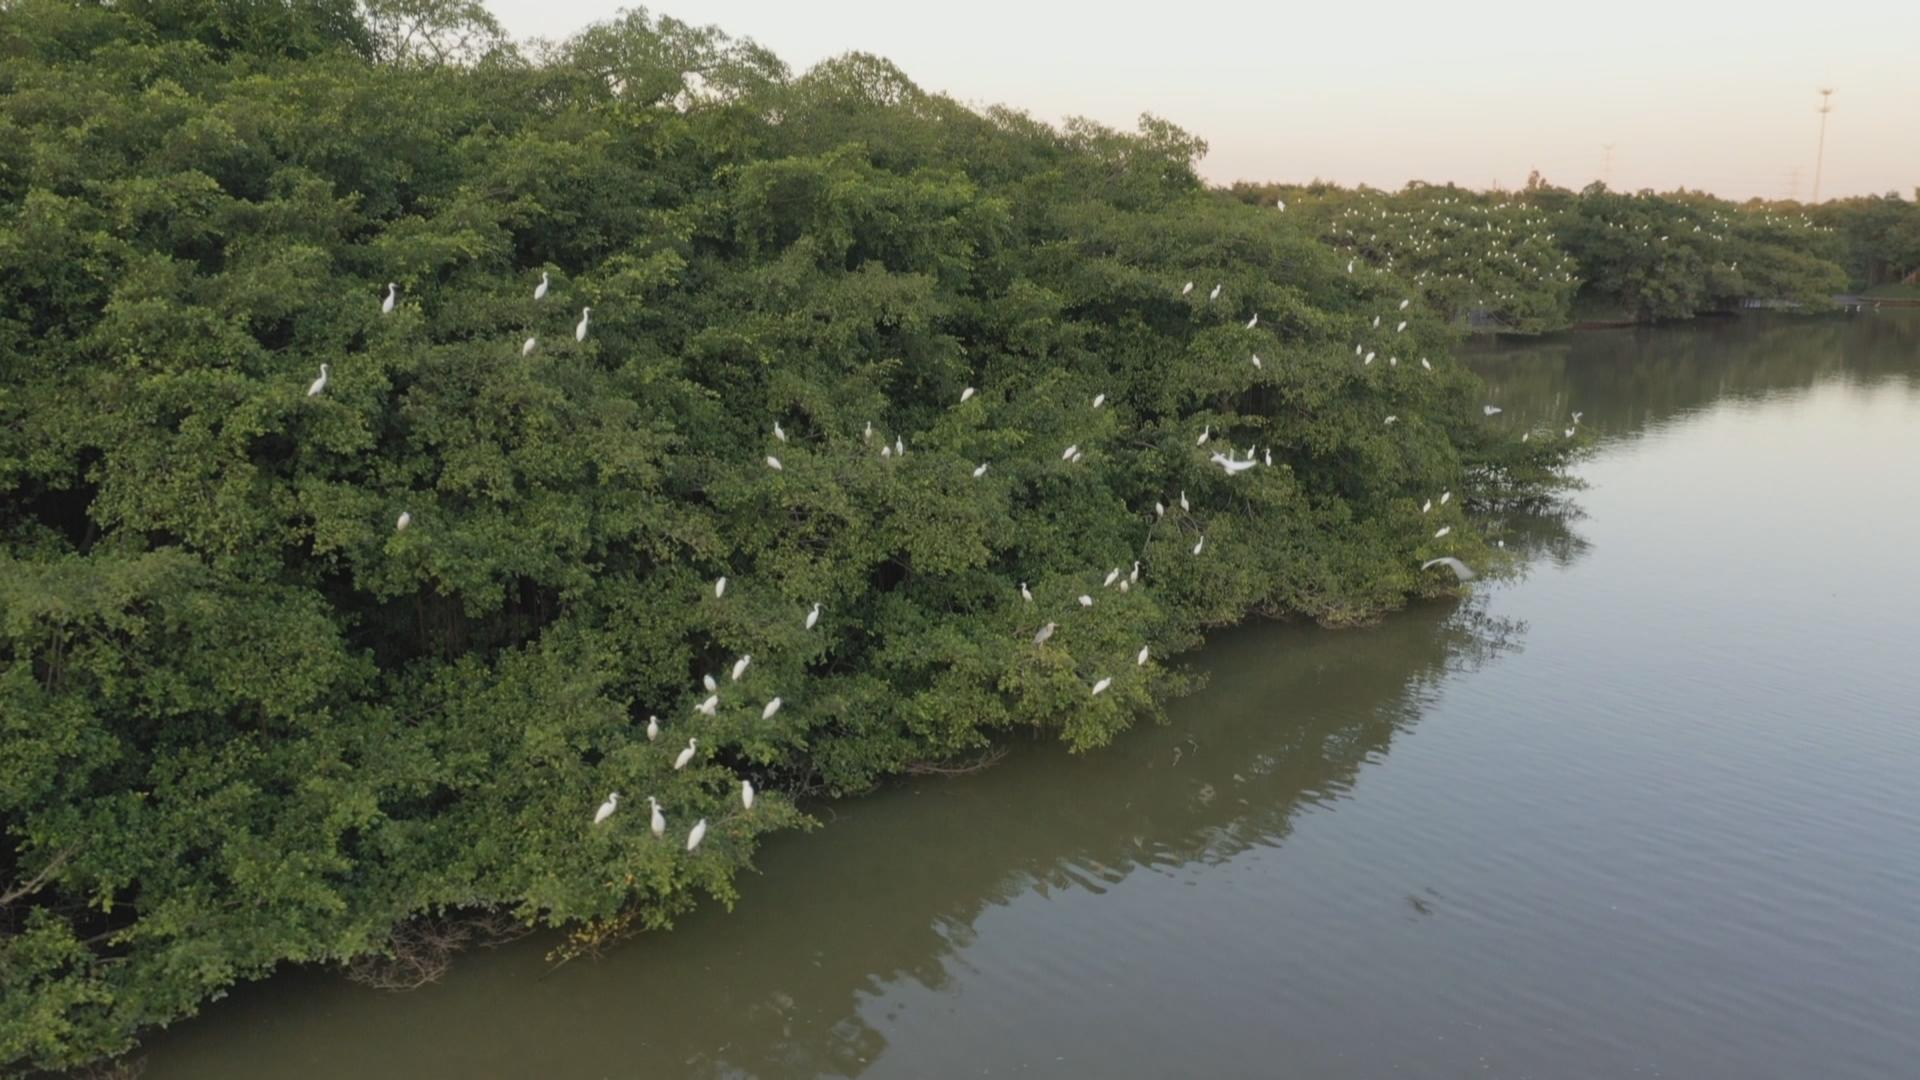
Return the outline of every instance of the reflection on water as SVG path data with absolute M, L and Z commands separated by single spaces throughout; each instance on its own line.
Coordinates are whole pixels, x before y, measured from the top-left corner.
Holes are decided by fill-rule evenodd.
M 1920 961 L 1920 814 L 1907 791 L 1920 766 L 1919 589 L 1895 556 L 1912 535 L 1920 486 L 1920 319 L 1860 319 L 1598 333 L 1474 356 L 1512 417 L 1556 418 L 1578 407 L 1603 438 L 1582 509 L 1503 523 L 1526 571 L 1462 604 L 1421 606 L 1359 631 L 1265 624 L 1223 634 L 1193 659 L 1209 685 L 1174 706 L 1172 720 L 1078 758 L 1035 743 L 975 776 L 916 779 L 827 810 L 828 828 L 769 842 L 733 913 L 709 909 L 597 960 L 549 970 L 542 939 L 464 956 L 442 983 L 398 997 L 359 989 L 326 972 L 297 972 L 241 991 L 152 1045 L 148 1077 L 803 1076 L 1041 1075 L 1045 1076 L 1894 1075 L 1920 1052 L 1911 1013 Z

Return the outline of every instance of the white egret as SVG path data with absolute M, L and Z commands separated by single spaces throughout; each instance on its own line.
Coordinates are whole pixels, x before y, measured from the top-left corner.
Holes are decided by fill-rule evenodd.
M 988 471 L 988 463 L 980 463 L 972 472 L 973 478 L 982 478 Z
M 397 304 L 397 284 L 388 282 L 389 292 L 382 304 L 381 311 L 383 316 L 392 312 Z
M 587 336 L 590 319 L 590 307 L 583 307 L 580 319 L 575 328 L 576 342 L 583 342 Z
M 1179 501 L 1180 506 L 1183 512 L 1190 512 L 1190 504 L 1186 493 L 1183 489 L 1180 494 Z
M 1377 355 L 1374 351 L 1370 351 L 1365 354 L 1363 362 L 1363 366 L 1368 366 L 1373 362 Z
M 959 403 L 963 404 L 972 398 L 976 393 L 975 387 L 965 387 L 962 392 L 959 399 Z
M 1410 299 L 1403 299 L 1398 306 L 1398 310 L 1404 311 L 1410 305 Z
M 768 720 L 778 713 L 781 708 L 783 703 L 781 698 L 777 696 L 769 701 L 763 708 L 761 719 Z
M 1438 539 L 1448 535 L 1451 531 L 1451 525 L 1442 527 L 1434 533 L 1434 539 Z
M 1091 595 L 1083 594 L 1077 599 L 1082 607 L 1091 607 L 1094 602 Z
M 783 471 L 783 466 L 779 459 L 772 455 L 768 455 L 765 460 L 767 465 L 772 469 L 776 471 Z
M 1095 697 L 1108 689 L 1113 681 L 1111 677 L 1103 677 L 1093 684 L 1091 694 Z
M 325 390 L 329 382 L 330 374 L 330 366 L 324 363 L 320 367 L 320 374 L 310 385 L 307 393 L 308 397 L 318 396 Z
M 1286 207 L 1285 199 L 1276 199 L 1276 208 L 1281 211 L 1285 211 Z
M 810 630 L 816 626 L 820 617 L 822 605 L 816 601 L 804 621 L 804 628 Z
M 1384 421 L 1385 425 L 1391 425 L 1398 421 L 1397 415 L 1388 415 Z
M 650 715 L 646 730 L 647 737 L 650 742 L 657 740 L 660 731 L 657 715 Z
M 1039 629 L 1033 637 L 1033 643 L 1036 645 L 1042 645 L 1053 636 L 1057 628 L 1057 623 L 1049 622 Z
M 1133 562 L 1131 571 L 1129 578 L 1129 582 L 1137 582 L 1139 578 L 1140 568 L 1140 564 L 1137 560 Z
M 396 521 L 396 531 L 403 531 L 409 527 L 412 521 L 410 513 L 403 511 L 398 517 Z
M 865 425 L 863 433 L 863 441 L 870 441 L 872 433 L 872 425 L 869 420 Z
M 530 335 L 523 343 L 520 354 L 523 358 L 531 355 L 535 350 L 537 346 L 537 338 Z
M 1191 553 L 1196 556 L 1202 553 L 1204 547 L 1205 539 L 1203 534 L 1200 539 L 1194 546 Z
M 536 287 L 533 298 L 537 301 L 544 299 L 549 290 L 549 274 L 543 270 L 540 282 Z
M 723 596 L 727 586 L 727 577 L 723 575 L 716 580 L 714 587 L 714 594 L 717 599 Z
M 773 434 L 779 441 L 784 442 L 788 441 L 787 436 L 780 423 L 776 420 L 773 425 Z
M 1149 647 L 1143 645 L 1136 657 L 1136 664 L 1140 666 L 1144 666 L 1150 657 L 1150 651 Z
M 1245 327 L 1247 329 L 1252 329 L 1257 325 L 1259 317 L 1257 311 L 1249 320 Z
M 697 743 L 697 738 L 690 738 L 686 747 L 679 753 L 674 762 L 673 767 L 676 771 L 682 769 L 692 760 L 696 753 Z
M 686 850 L 691 853 L 700 845 L 707 831 L 707 820 L 702 817 L 689 832 L 686 844 Z
M 1165 510 L 1164 504 L 1156 499 L 1154 509 L 1156 518 L 1160 518 L 1164 516 Z
M 1076 449 L 1069 460 L 1076 463 L 1082 459 L 1083 453 Z
M 695 707 L 695 711 L 710 717 L 716 716 L 718 704 L 720 700 L 718 694 L 712 694 L 700 704 Z
M 1427 358 L 1423 357 L 1420 360 L 1421 366 L 1426 370 L 1431 371 L 1432 369 L 1431 365 Z
M 1575 427 L 1570 426 L 1564 430 L 1564 436 L 1571 439 L 1574 435 L 1576 430 Z
M 1397 363 L 1398 361 L 1397 356 L 1389 356 L 1389 363 L 1390 367 L 1397 367 Z
M 904 456 L 904 441 L 902 437 L 897 436 L 894 445 L 895 456 Z
M 1194 287 L 1194 282 L 1190 280 L 1185 283 L 1180 295 L 1184 296 L 1189 295 L 1192 291 Z
M 1078 451 L 1077 443 L 1066 448 L 1061 455 L 1061 460 L 1071 460 Z
M 1261 358 L 1256 354 L 1251 354 L 1251 363 L 1258 369 L 1264 368 Z
M 741 785 L 741 799 L 744 810 L 751 810 L 755 799 L 755 792 L 750 780 L 743 779 Z
M 664 834 L 666 825 L 664 816 L 660 809 L 656 798 L 649 796 L 648 800 L 650 807 L 650 826 L 652 834 L 657 837 Z
M 1091 402 L 1091 408 L 1098 409 L 1103 405 L 1107 395 L 1103 392 L 1095 396 Z
M 1028 587 L 1027 582 L 1020 582 L 1020 592 L 1025 602 L 1031 603 L 1034 599 Z
M 1378 328 L 1381 321 L 1381 316 L 1375 315 L 1372 321 L 1372 328 Z
M 1500 413 L 1504 410 L 1500 407 L 1489 404 L 1483 406 L 1483 414 L 1489 417 Z
M 1429 513 L 1433 506 L 1433 501 L 1430 497 L 1424 503 L 1421 509 L 1422 515 Z
M 614 813 L 617 807 L 620 796 L 618 792 L 612 792 L 596 811 L 593 821 L 595 825 L 602 823 Z
M 1212 290 L 1209 296 L 1209 301 L 1217 300 L 1222 290 L 1222 284 L 1217 283 Z
M 1263 455 L 1264 465 L 1271 467 L 1273 463 L 1272 461 L 1271 448 L 1269 447 L 1264 450 Z
M 1255 466 L 1257 462 L 1253 460 L 1237 461 L 1217 452 L 1209 459 L 1214 463 L 1220 465 L 1229 476 L 1238 474 Z
M 1573 420 L 1576 425 L 1581 422 L 1584 413 L 1580 411 L 1573 411 L 1571 414 Z
M 1528 442 L 1530 439 L 1530 431 L 1523 433 L 1521 441 L 1524 443 Z
M 1354 271 L 1355 260 L 1350 259 L 1346 265 L 1346 271 L 1349 275 Z
M 1458 580 L 1462 582 L 1472 580 L 1476 577 L 1475 572 L 1459 559 L 1454 557 L 1448 556 L 1425 561 L 1421 566 L 1422 571 L 1437 565 L 1445 566 L 1453 572 Z
M 718 684 L 714 677 L 710 673 L 702 675 L 702 681 L 704 688 L 711 692 L 717 691 Z
M 1408 324 L 1408 320 L 1401 320 L 1396 327 L 1396 333 L 1404 332 L 1404 331 Z
M 1451 500 L 1451 491 L 1448 490 L 1443 492 L 1443 494 L 1440 500 L 1440 504 L 1444 506 Z
M 733 665 L 731 671 L 730 681 L 740 681 L 751 662 L 752 658 L 749 653 L 738 658 Z
M 880 455 L 884 458 L 890 458 L 892 455 L 892 447 L 884 444 Z
M 1211 436 L 1210 423 L 1204 429 L 1202 434 L 1197 437 L 1195 445 L 1200 447 L 1210 440 Z

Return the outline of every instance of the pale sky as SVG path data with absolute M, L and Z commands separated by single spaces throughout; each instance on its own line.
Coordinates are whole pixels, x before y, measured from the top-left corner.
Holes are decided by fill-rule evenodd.
M 1036 0 L 960 0 L 934 5 L 901 0 L 665 0 L 648 10 L 758 41 L 799 72 L 828 57 L 859 50 L 889 58 L 920 86 L 977 105 L 1005 103 L 1052 122 L 1076 114 L 1131 131 L 1142 111 L 1161 115 L 1210 143 L 1200 169 L 1209 180 L 1331 181 L 1396 188 L 1411 179 L 1519 187 L 1532 167 L 1555 183 L 1576 188 L 1604 176 L 1615 189 L 1701 187 L 1728 197 L 1811 197 L 1816 163 L 1818 86 L 1836 86 L 1827 133 L 1822 197 L 1896 191 L 1911 199 L 1920 181 L 1920 0 L 1856 0 L 1824 5 L 1691 0 L 1335 2 L 1304 6 L 1280 2 L 1062 4 Z M 486 0 L 515 37 L 563 37 L 614 14 L 620 5 L 596 0 Z

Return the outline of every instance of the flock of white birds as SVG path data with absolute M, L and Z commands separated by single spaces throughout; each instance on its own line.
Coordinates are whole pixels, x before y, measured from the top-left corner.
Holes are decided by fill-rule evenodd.
M 1212 452 L 1207 461 L 1220 467 L 1227 476 L 1238 476 L 1254 467 L 1273 467 L 1271 446 L 1258 453 L 1253 445 L 1240 452 L 1231 446 Z M 1135 561 L 1127 574 L 1116 566 L 1106 573 L 1101 589 L 1117 587 L 1124 594 L 1140 582 L 1141 562 Z M 707 695 L 692 711 L 714 718 L 721 703 L 719 681 L 707 674 L 701 682 Z M 1447 556 L 1422 562 L 1422 571 L 1438 566 L 1449 569 L 1461 583 L 1475 579 L 1475 572 L 1458 558 Z M 648 796 L 652 835 L 663 838 L 667 829 L 666 815 L 656 797 Z M 614 790 L 596 810 L 591 821 L 597 827 L 616 814 L 622 795 Z M 686 768 L 698 754 L 698 739 L 691 736 L 672 762 L 674 771 Z M 703 817 L 688 830 L 684 848 L 691 853 L 701 845 L 709 826 Z M 325 393 L 331 378 L 330 366 L 322 363 L 318 377 L 309 385 L 308 398 Z M 880 457 L 893 458 L 906 454 L 904 438 L 897 435 L 891 444 L 881 439 Z M 738 781 L 742 811 L 752 811 L 756 795 L 750 779 Z M 380 307 L 383 317 L 394 312 L 399 300 L 399 287 L 390 282 Z M 1049 620 L 1031 637 L 1034 647 L 1044 647 L 1060 626 Z M 746 674 L 753 657 L 740 656 L 730 668 L 730 682 L 739 683 Z M 587 339 L 592 308 L 583 307 L 574 335 L 577 342 Z M 1090 696 L 1100 696 L 1114 684 L 1112 675 L 1101 675 L 1090 683 Z M 783 706 L 782 698 L 774 695 L 762 706 L 761 720 L 771 720 Z M 824 605 L 816 602 L 801 620 L 809 632 L 818 625 Z M 650 716 L 644 732 L 650 742 L 657 741 L 662 728 L 658 716 Z M 543 302 L 550 292 L 550 276 L 544 271 L 532 297 Z M 1077 445 L 1067 446 L 1060 459 L 1071 464 L 1081 461 L 1084 451 Z M 1135 655 L 1136 665 L 1144 668 L 1152 658 L 1149 646 L 1143 643 Z M 1215 436 L 1209 423 L 1195 439 L 1196 448 L 1205 447 Z M 712 593 L 717 600 L 725 596 L 729 580 L 724 575 L 715 580 Z M 1195 558 L 1204 554 L 1207 536 L 1201 530 L 1190 552 Z M 403 511 L 394 523 L 397 532 L 412 526 L 412 514 Z M 772 426 L 772 438 L 783 445 L 789 438 L 777 419 Z M 961 391 L 956 408 L 976 398 L 977 389 L 969 386 Z M 1209 304 L 1220 300 L 1225 284 L 1217 282 L 1206 296 Z M 522 345 L 521 356 L 531 355 L 537 347 L 537 338 L 529 336 Z M 778 456 L 766 454 L 765 464 L 774 471 L 785 470 Z M 1191 513 L 1191 504 L 1184 489 L 1176 502 L 1183 513 Z M 1018 587 L 1024 604 L 1036 602 L 1025 581 Z M 1107 404 L 1104 391 L 1091 398 L 1089 407 L 1096 410 Z M 975 480 L 986 476 L 991 463 L 982 462 L 971 472 Z M 1090 608 L 1096 603 L 1092 593 L 1077 596 L 1080 608 Z M 1165 517 L 1168 507 L 1158 500 L 1154 506 L 1155 520 Z M 1453 527 L 1444 525 L 1432 534 L 1436 540 L 1449 536 Z M 863 430 L 863 440 L 871 443 L 874 431 L 870 421 Z M 1191 294 L 1196 284 L 1189 280 L 1180 290 L 1182 297 Z M 1483 408 L 1489 418 L 1503 411 L 1490 403 Z M 1244 323 L 1248 330 L 1259 325 L 1257 312 Z M 1409 321 L 1400 319 L 1392 332 L 1404 333 Z M 1364 351 L 1363 366 L 1373 362 L 1376 351 Z M 1444 506 L 1453 498 L 1450 490 L 1439 497 L 1438 504 Z M 1421 509 L 1423 515 L 1434 509 L 1435 501 L 1430 498 Z M 1405 312 L 1411 301 L 1403 298 L 1396 311 Z M 1420 366 L 1430 372 L 1433 366 L 1423 356 Z M 1376 315 L 1371 326 L 1378 330 L 1383 319 Z M 1389 414 L 1384 423 L 1392 425 L 1399 417 Z M 1254 354 L 1251 363 L 1260 368 L 1263 362 Z M 1363 355 L 1363 345 L 1355 345 L 1355 355 Z M 1397 367 L 1398 356 L 1388 358 Z M 1581 414 L 1573 413 L 1576 426 Z

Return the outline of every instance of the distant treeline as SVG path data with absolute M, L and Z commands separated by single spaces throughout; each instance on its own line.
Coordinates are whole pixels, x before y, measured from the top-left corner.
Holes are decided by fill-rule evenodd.
M 1596 184 L 1578 192 L 1547 185 L 1537 177 L 1518 193 L 1490 193 L 1416 183 L 1393 193 L 1328 185 L 1235 184 L 1231 194 L 1256 206 L 1285 201 L 1289 211 L 1310 217 L 1322 241 L 1355 258 L 1357 271 L 1390 274 L 1414 282 L 1434 312 L 1471 328 L 1522 333 L 1552 331 L 1585 319 L 1656 321 L 1738 309 L 1749 302 L 1788 302 L 1807 312 L 1828 310 L 1837 292 L 1910 282 L 1920 270 L 1920 205 L 1893 194 L 1827 202 L 1815 207 L 1754 201 L 1739 205 L 1694 191 L 1618 193 Z

